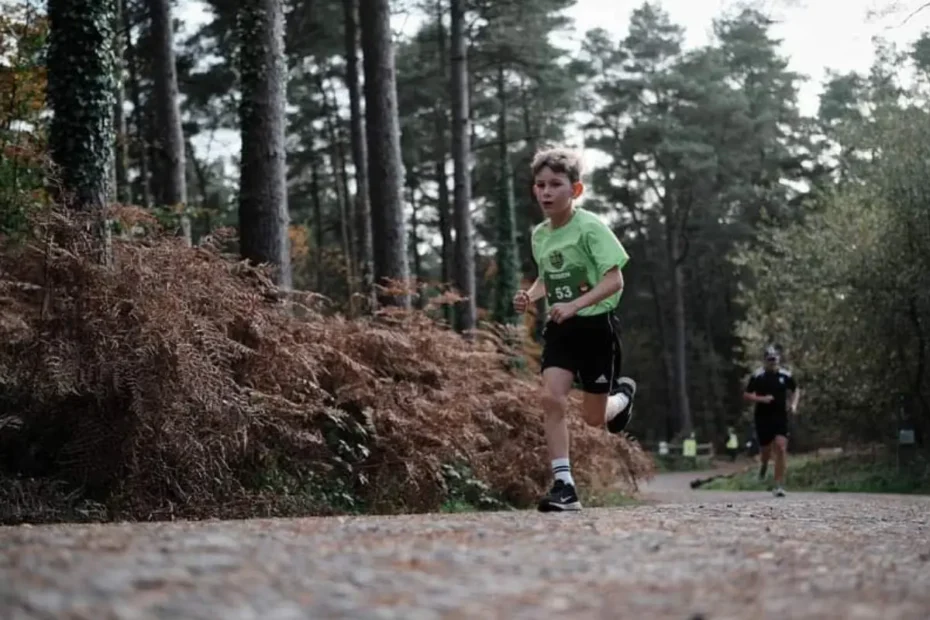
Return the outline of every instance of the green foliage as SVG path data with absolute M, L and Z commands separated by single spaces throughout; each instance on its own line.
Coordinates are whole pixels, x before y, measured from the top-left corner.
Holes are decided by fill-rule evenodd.
M 786 228 L 767 226 L 764 243 L 743 246 L 733 260 L 745 269 L 751 286 L 743 286 L 742 299 L 750 311 L 737 330 L 750 358 L 765 341 L 783 342 L 801 376 L 801 384 L 813 385 L 805 405 L 813 422 L 822 432 L 849 439 L 895 438 L 899 417 L 906 416 L 921 430 L 928 428 L 927 345 L 928 332 L 924 321 L 930 310 L 926 273 L 930 267 L 930 219 L 924 198 L 930 194 L 930 150 L 930 114 L 918 107 L 885 108 L 861 125 L 857 143 L 871 152 L 869 168 L 858 171 L 859 178 L 819 197 L 818 210 L 803 223 Z
M 446 490 L 446 499 L 442 507 L 442 512 L 464 512 L 476 510 L 509 510 L 513 508 L 494 496 L 489 486 L 484 482 L 476 478 L 468 466 L 463 463 L 442 465 L 442 474 Z
M 787 491 L 813 492 L 882 493 L 909 494 L 930 494 L 930 465 L 922 460 L 900 469 L 893 454 L 880 453 L 875 455 L 861 454 L 846 455 L 838 457 L 799 457 L 790 459 L 785 487 Z M 758 481 L 757 468 L 753 467 L 741 473 L 717 478 L 698 487 L 703 490 L 746 491 L 765 491 L 772 485 L 771 478 L 765 481 Z
M 626 291 L 620 312 L 629 335 L 636 339 L 636 346 L 627 346 L 629 362 L 650 385 L 641 391 L 642 406 L 659 411 L 676 411 L 674 372 L 679 342 L 683 342 L 688 392 L 698 428 L 709 438 L 719 437 L 739 409 L 739 371 L 731 362 L 736 340 L 733 329 L 745 310 L 737 301 L 738 270 L 725 259 L 737 242 L 754 243 L 759 222 L 765 218 L 787 224 L 801 216 L 803 203 L 791 183 L 809 177 L 801 154 L 811 152 L 811 127 L 801 121 L 796 99 L 798 76 L 788 71 L 763 15 L 747 10 L 715 23 L 716 40 L 705 49 L 683 50 L 683 30 L 654 4 L 646 3 L 633 12 L 628 36 L 615 42 L 603 31 L 591 31 L 584 42 L 581 61 L 590 66 L 590 119 L 585 126 L 589 144 L 609 156 L 609 164 L 593 172 L 591 185 L 606 215 L 614 219 L 633 260 L 625 271 Z M 657 420 L 648 428 L 633 430 L 669 438 L 684 420 L 677 417 Z M 684 334 L 674 320 L 677 303 L 684 307 Z
M 0 66 L 0 234 L 21 234 L 24 230 L 29 212 L 44 201 L 45 162 L 45 122 L 42 116 L 45 109 L 45 93 L 46 79 L 45 48 L 48 30 L 48 20 L 29 4 L 6 7 L 0 18 L 0 57 L 4 61 Z
M 250 473 L 250 479 L 246 481 L 246 487 L 258 493 L 273 496 L 278 505 L 276 509 L 278 514 L 305 515 L 319 513 L 321 508 L 333 514 L 363 514 L 365 504 L 358 498 L 350 484 L 342 476 L 336 476 L 308 468 L 294 470 L 281 467 L 270 461 Z
M 601 151 L 607 164 L 588 173 L 585 205 L 612 223 L 631 255 L 621 309 L 626 364 L 639 383 L 638 407 L 653 414 L 635 417 L 631 432 L 647 439 L 665 439 L 680 431 L 674 413 L 676 363 L 683 360 L 694 423 L 701 436 L 713 441 L 747 411 L 739 397 L 748 367 L 755 365 L 760 343 L 775 340 L 785 345 L 790 364 L 802 380 L 805 433 L 813 443 L 859 437 L 893 437 L 899 414 L 926 419 L 926 267 L 923 208 L 930 38 L 922 37 L 908 50 L 877 42 L 875 66 L 867 73 L 829 74 L 816 118 L 803 118 L 796 103 L 800 76 L 792 72 L 769 19 L 759 12 L 742 8 L 720 15 L 707 46 L 687 50 L 682 30 L 657 3 L 644 3 L 634 10 L 627 33 L 618 40 L 602 29 L 584 33 L 581 52 L 573 55 L 557 43 L 572 25 L 566 14 L 572 0 L 502 0 L 468 5 L 468 59 L 472 125 L 472 187 L 480 316 L 512 324 L 510 300 L 515 283 L 535 277 L 528 232 L 542 216 L 530 193 L 529 159 L 538 147 L 571 137 L 582 114 L 586 149 Z M 353 203 L 341 1 L 288 2 L 288 198 L 293 222 L 298 284 L 331 299 L 331 309 L 348 309 L 353 287 L 341 227 L 342 215 Z M 450 273 L 450 128 L 448 3 L 426 0 L 402 6 L 418 29 L 397 36 L 396 64 L 411 257 L 429 299 L 445 294 Z M 220 129 L 238 130 L 236 2 L 208 0 L 213 18 L 182 44 L 178 60 L 187 136 L 205 138 Z M 197 222 L 204 232 L 235 222 L 235 191 L 221 162 L 193 162 L 190 173 L 191 201 L 202 208 Z M 42 197 L 29 194 L 41 176 L 0 160 L 0 193 L 14 180 L 35 205 Z M 141 102 L 132 119 L 144 127 L 150 71 L 144 53 L 137 58 Z M 137 49 L 145 50 L 148 26 L 137 4 L 128 3 Z M 510 365 L 532 364 L 533 354 L 509 358 Z M 142 147 L 132 148 L 133 167 L 139 172 Z M 915 78 L 911 87 L 897 77 L 909 68 Z

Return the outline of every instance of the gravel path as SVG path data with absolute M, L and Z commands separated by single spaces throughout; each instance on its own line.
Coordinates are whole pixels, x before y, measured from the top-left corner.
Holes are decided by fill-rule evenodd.
M 533 512 L 220 522 L 0 528 L 0 616 L 4 619 L 93 619 L 189 618 L 278 620 L 304 618 L 630 618 L 645 619 L 814 618 L 904 619 L 930 617 L 930 498 L 792 494 L 785 498 L 697 492 L 676 496 L 665 503 L 628 508 L 590 509 L 576 515 L 544 515 Z

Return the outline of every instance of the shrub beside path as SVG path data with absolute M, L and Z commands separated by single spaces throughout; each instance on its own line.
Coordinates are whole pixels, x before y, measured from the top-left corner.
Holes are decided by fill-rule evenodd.
M 793 494 L 781 499 L 742 493 L 738 502 L 714 493 L 680 491 L 663 499 L 654 482 L 650 503 L 634 507 L 590 509 L 576 515 L 544 515 L 529 511 L 446 515 L 222 521 L 0 528 L 0 605 L 4 618 L 212 618 L 280 620 L 295 618 L 529 618 L 550 617 L 599 618 L 852 618 L 917 619 L 930 615 L 930 497 Z

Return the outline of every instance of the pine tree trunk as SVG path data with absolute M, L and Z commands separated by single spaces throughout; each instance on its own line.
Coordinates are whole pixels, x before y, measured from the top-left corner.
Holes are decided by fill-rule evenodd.
M 48 13 L 50 22 L 48 57 L 48 100 L 53 112 L 50 128 L 49 145 L 53 159 L 60 168 L 61 180 L 66 191 L 73 193 L 71 205 L 77 209 L 102 211 L 107 206 L 113 139 L 112 110 L 115 90 L 113 41 L 114 5 L 112 0 L 49 0 Z
M 113 54 L 115 10 L 113 0 L 50 0 L 48 4 L 49 32 L 47 58 L 48 62 L 47 97 L 53 114 L 49 131 L 49 146 L 52 159 L 59 167 L 60 181 L 66 194 L 57 198 L 74 209 L 93 213 L 95 217 L 94 230 L 99 244 L 96 250 L 96 259 L 104 265 L 111 262 L 110 233 L 106 215 L 114 144 L 113 113 L 115 85 L 115 58 Z
M 684 275 L 680 260 L 681 255 L 678 228 L 675 224 L 676 219 L 674 211 L 668 203 L 665 205 L 666 239 L 669 275 L 671 286 L 674 349 L 673 356 L 675 383 L 675 399 L 679 429 L 683 436 L 687 436 L 693 429 L 688 391 L 687 372 L 687 339 L 684 294 Z
M 406 229 L 402 201 L 402 192 L 404 175 L 401 157 L 394 54 L 390 21 L 390 0 L 361 0 L 359 9 L 363 57 L 367 140 L 368 144 L 369 198 L 371 204 L 375 284 L 397 283 L 407 287 L 409 272 L 406 245 Z M 381 303 L 409 307 L 410 298 L 407 294 L 379 296 Z
M 356 186 L 355 201 L 355 217 L 357 264 L 362 293 L 368 299 L 370 307 L 374 307 L 372 226 L 368 184 L 367 147 L 365 139 L 365 126 L 361 103 L 361 93 L 359 79 L 358 54 L 359 40 L 357 24 L 357 0 L 343 0 L 344 11 L 346 71 L 345 77 L 349 96 L 351 147 Z
M 498 124 L 498 170 L 497 257 L 498 272 L 496 282 L 494 319 L 502 323 L 516 324 L 518 318 L 512 304 L 512 299 L 518 288 L 519 269 L 517 251 L 515 216 L 507 130 L 508 110 L 506 88 L 506 70 L 503 62 L 499 62 L 497 80 L 498 100 L 500 106 Z
M 191 162 L 197 182 L 199 192 L 200 196 L 199 207 L 205 212 L 208 206 L 209 200 L 209 192 L 207 180 L 203 165 L 197 158 L 192 142 L 189 139 L 185 139 L 185 149 L 187 161 Z M 210 230 L 208 225 L 206 230 Z
M 357 275 L 356 256 L 356 241 L 354 232 L 356 219 L 355 212 L 355 203 L 350 193 L 347 157 L 344 146 L 344 133 L 341 129 L 337 134 L 336 153 L 339 164 L 339 182 L 344 198 L 344 208 L 342 212 L 343 221 L 341 222 L 349 294 L 352 298 L 356 292 L 356 279 Z M 334 92 L 333 101 L 337 101 Z
M 146 114 L 141 103 L 141 96 L 136 53 L 132 38 L 131 27 L 132 21 L 129 14 L 128 7 L 123 5 L 122 24 L 125 35 L 126 55 L 126 60 L 129 76 L 129 85 L 130 97 L 133 105 L 134 133 L 134 141 L 139 160 L 140 178 L 138 182 L 141 191 L 140 204 L 145 208 L 151 207 L 152 201 L 149 183 L 150 171 L 150 160 L 148 155 Z
M 438 188 L 437 209 L 438 223 L 441 241 L 440 260 L 440 279 L 443 286 L 451 284 L 454 251 L 451 216 L 451 207 L 446 166 L 448 151 L 448 133 L 449 119 L 446 110 L 447 105 L 444 97 L 438 95 L 434 110 L 435 120 L 435 179 Z M 441 0 L 436 3 L 437 37 L 439 75 L 446 81 L 449 71 L 449 64 L 446 35 L 443 23 L 444 5 Z M 452 306 L 444 305 L 444 315 L 446 320 L 450 325 L 455 320 Z
M 116 14 L 114 20 L 115 40 L 116 74 L 115 99 L 113 111 L 115 138 L 114 145 L 114 195 L 115 201 L 125 204 L 131 203 L 132 198 L 129 190 L 128 171 L 129 152 L 126 117 L 124 109 L 125 95 L 124 73 L 125 55 L 126 46 L 125 40 L 129 33 L 123 33 L 123 0 L 115 0 L 115 6 Z
M 241 95 L 240 120 L 242 143 L 239 210 L 240 253 L 243 257 L 255 263 L 267 263 L 275 266 L 275 281 L 284 288 L 292 287 L 288 232 L 289 220 L 287 201 L 285 136 L 286 124 L 286 66 L 284 52 L 284 0 L 242 0 L 239 13 Z
M 332 186 L 336 195 L 337 209 L 339 214 L 338 221 L 340 229 L 340 243 L 344 259 L 348 297 L 352 299 L 354 292 L 354 276 L 350 227 L 351 227 L 348 181 L 345 165 L 340 133 L 337 126 L 339 120 L 338 113 L 338 102 L 334 91 L 331 98 L 322 76 L 318 74 L 316 78 L 318 89 L 323 99 L 323 118 L 329 144 L 329 156 L 332 173 Z
M 451 207 L 445 152 L 435 163 L 435 179 L 438 189 L 437 207 L 438 225 L 441 239 L 440 272 L 440 280 L 443 287 L 449 286 L 452 281 L 452 277 L 454 250 L 454 244 L 452 234 Z M 449 325 L 453 324 L 455 315 L 453 306 L 446 304 L 443 307 L 443 315 L 445 320 Z
M 676 389 L 679 413 L 679 417 L 682 432 L 686 434 L 693 430 L 693 422 L 688 391 L 687 368 L 687 339 L 683 276 L 681 266 L 674 267 L 672 285 L 675 346 Z
M 452 104 L 452 155 L 454 166 L 454 182 L 453 215 L 455 231 L 455 286 L 466 299 L 457 305 L 457 327 L 461 332 L 475 329 L 477 316 L 474 245 L 470 210 L 471 196 L 471 185 L 469 163 L 471 128 L 469 106 L 469 92 L 465 32 L 465 11 L 464 0 L 450 0 L 451 10 L 450 46 L 451 78 L 450 89 Z
M 314 258 L 315 290 L 322 293 L 323 285 L 323 249 L 325 241 L 324 237 L 321 190 L 319 179 L 319 163 L 315 157 L 311 165 L 311 194 L 313 218 L 313 229 L 315 234 L 314 243 Z
M 182 129 L 175 57 L 173 48 L 174 40 L 170 0 L 147 0 L 151 22 L 153 79 L 154 83 L 153 100 L 155 120 L 156 146 L 155 150 L 159 157 L 159 176 L 156 188 L 156 199 L 159 205 L 179 211 L 181 234 L 189 246 L 192 241 L 190 220 L 185 211 L 187 207 L 187 194 L 184 138 Z
M 426 298 L 425 291 L 423 287 L 423 271 L 422 258 L 419 251 L 419 246 L 420 240 L 418 232 L 419 226 L 419 207 L 416 195 L 417 188 L 412 184 L 408 186 L 408 202 L 411 207 L 410 240 L 410 250 L 413 269 L 412 275 L 415 280 L 418 294 L 414 305 L 419 308 L 424 307 Z

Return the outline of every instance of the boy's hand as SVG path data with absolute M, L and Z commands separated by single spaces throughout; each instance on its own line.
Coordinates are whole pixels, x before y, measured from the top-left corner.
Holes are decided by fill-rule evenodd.
M 774 399 L 774 395 L 765 395 L 763 396 L 758 396 L 758 402 L 765 404 L 773 403 Z
M 578 309 L 573 303 L 569 302 L 570 303 L 558 303 L 552 306 L 549 314 L 550 320 L 558 324 L 576 315 Z
M 513 299 L 513 306 L 517 313 L 523 314 L 522 313 L 526 312 L 530 302 L 530 297 L 526 290 L 520 290 L 515 295 Z

